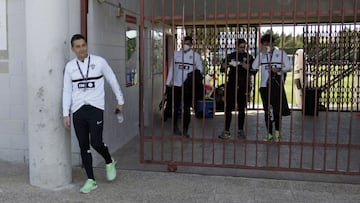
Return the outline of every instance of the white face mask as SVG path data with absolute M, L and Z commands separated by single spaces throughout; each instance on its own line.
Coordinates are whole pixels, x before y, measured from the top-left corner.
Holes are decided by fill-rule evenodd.
M 266 46 L 266 50 L 268 54 L 269 52 L 270 54 L 271 50 L 270 46 Z
M 183 50 L 186 51 L 190 50 L 191 47 L 189 45 L 185 44 L 184 43 Z

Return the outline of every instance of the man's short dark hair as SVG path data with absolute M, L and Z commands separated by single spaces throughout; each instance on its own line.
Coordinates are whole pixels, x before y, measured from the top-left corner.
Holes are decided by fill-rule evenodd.
M 237 38 L 236 45 L 239 46 L 241 44 L 246 44 L 247 43 L 245 39 L 241 38 L 239 38 L 238 40 Z
M 260 42 L 261 44 L 266 43 L 270 43 L 271 41 L 274 45 L 275 42 L 275 39 L 273 35 L 269 34 L 264 34 L 261 38 Z
M 83 35 L 79 34 L 74 34 L 71 39 L 71 45 L 73 48 L 73 42 L 76 40 L 83 39 L 86 43 L 87 41 L 86 39 Z
M 193 38 L 190 36 L 185 36 L 184 41 L 190 41 L 192 45 L 193 41 Z

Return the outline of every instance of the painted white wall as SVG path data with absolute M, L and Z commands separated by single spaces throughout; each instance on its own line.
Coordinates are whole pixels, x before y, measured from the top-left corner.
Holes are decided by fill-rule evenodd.
M 111 154 L 113 153 L 139 133 L 139 84 L 131 87 L 126 87 L 125 74 L 125 39 L 126 24 L 124 16 L 120 17 L 116 17 L 118 9 L 107 4 L 102 4 L 97 1 L 89 1 L 88 26 L 88 41 L 89 53 L 95 54 L 103 57 L 106 59 L 116 75 L 119 82 L 125 98 L 124 115 L 125 120 L 122 124 L 118 124 L 114 114 L 116 103 L 115 97 L 109 85 L 106 83 L 104 122 L 104 141 L 108 146 Z M 93 153 L 94 157 L 94 165 L 104 161 L 97 153 Z M 121 4 L 127 9 L 128 4 L 124 3 Z
M 22 162 L 26 162 L 28 158 L 27 116 L 26 89 L 26 71 L 25 34 L 25 0 L 13 0 L 7 1 L 8 33 L 9 72 L 0 74 L 0 90 L 1 94 L 0 101 L 0 136 L 1 140 L 0 145 L 0 159 L 9 161 Z
M 7 8 L 6 4 L 7 0 L 0 0 L 0 50 L 7 50 L 7 19 L 6 21 L 7 15 Z

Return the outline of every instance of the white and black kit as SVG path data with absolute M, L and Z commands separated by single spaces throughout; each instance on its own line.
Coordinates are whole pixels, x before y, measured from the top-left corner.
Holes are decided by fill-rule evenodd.
M 106 80 L 110 85 L 117 99 L 117 103 L 121 105 L 124 104 L 124 98 L 116 77 L 108 63 L 101 57 L 94 55 L 89 55 L 82 62 L 76 58 L 68 62 L 66 65 L 64 73 L 63 100 L 63 117 L 73 115 L 73 122 L 76 134 L 78 139 L 81 152 L 81 155 L 86 172 L 89 179 L 94 179 L 94 176 L 92 166 L 92 157 L 90 151 L 90 144 L 97 152 L 103 156 L 107 164 L 112 162 L 107 146 L 103 142 L 102 136 L 104 121 L 103 117 L 104 107 L 104 98 L 105 94 L 104 87 L 104 80 Z

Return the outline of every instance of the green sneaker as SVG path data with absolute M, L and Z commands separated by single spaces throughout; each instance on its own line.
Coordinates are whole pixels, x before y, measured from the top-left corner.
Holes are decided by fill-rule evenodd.
M 273 138 L 272 134 L 268 133 L 270 134 L 267 134 L 263 140 L 264 141 L 271 141 Z
M 93 190 L 97 188 L 97 184 L 96 181 L 95 181 L 92 179 L 88 179 L 80 190 L 80 192 L 86 194 Z
M 281 138 L 280 132 L 279 131 L 275 131 L 275 137 L 274 135 L 275 139 L 274 137 L 275 142 L 279 142 Z
M 113 181 L 116 177 L 116 166 L 115 168 L 116 162 L 113 160 L 112 159 L 112 163 L 108 164 L 106 164 L 106 177 L 108 181 Z

